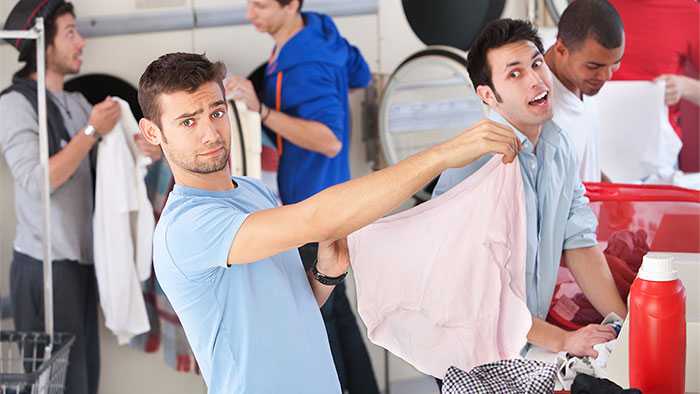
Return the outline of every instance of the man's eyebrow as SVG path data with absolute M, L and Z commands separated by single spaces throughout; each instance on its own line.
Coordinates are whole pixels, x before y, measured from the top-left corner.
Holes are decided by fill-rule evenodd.
M 505 70 L 506 69 L 513 66 L 519 65 L 522 63 L 519 61 L 512 61 L 514 62 L 509 63 L 505 66 Z M 535 50 L 533 54 L 531 59 L 534 59 L 541 55 L 542 54 L 538 51 L 540 50 Z
M 184 113 L 177 117 L 176 120 L 181 119 L 189 118 L 202 113 L 204 111 L 202 110 L 201 109 L 191 113 Z
M 519 61 L 513 61 L 515 62 L 508 63 L 505 67 L 504 69 L 506 69 L 513 66 L 519 65 L 522 63 Z

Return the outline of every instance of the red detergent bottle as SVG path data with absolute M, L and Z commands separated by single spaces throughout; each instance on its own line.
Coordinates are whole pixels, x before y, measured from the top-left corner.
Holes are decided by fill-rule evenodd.
M 640 270 L 631 287 L 629 303 L 629 370 L 630 386 L 639 389 L 645 394 L 681 394 L 685 392 L 686 329 L 686 296 L 684 287 L 672 265 L 672 258 L 665 256 L 645 256 Z

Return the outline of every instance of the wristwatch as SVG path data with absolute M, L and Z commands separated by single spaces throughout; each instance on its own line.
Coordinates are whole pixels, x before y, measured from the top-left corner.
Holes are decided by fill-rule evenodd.
M 97 138 L 96 132 L 96 128 L 92 125 L 88 124 L 83 130 L 83 133 L 87 136 L 91 136 L 95 138 Z
M 324 285 L 330 286 L 334 286 L 339 284 L 343 282 L 347 274 L 347 271 L 340 275 L 335 277 L 331 277 L 324 275 L 318 271 L 317 266 L 317 260 L 312 267 L 312 274 L 315 279 L 319 282 Z

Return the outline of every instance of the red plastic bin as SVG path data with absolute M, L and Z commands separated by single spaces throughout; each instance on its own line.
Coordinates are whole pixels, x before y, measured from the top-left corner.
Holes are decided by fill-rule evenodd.
M 586 194 L 598 219 L 597 238 L 600 246 L 603 250 L 621 296 L 626 300 L 632 280 L 636 275 L 644 255 L 650 251 L 667 252 L 700 253 L 700 191 L 665 185 L 640 185 L 593 183 L 585 183 Z M 559 270 L 557 282 L 547 320 L 563 329 L 574 330 L 591 323 L 599 323 L 604 318 L 597 313 L 575 282 L 569 271 L 562 263 Z

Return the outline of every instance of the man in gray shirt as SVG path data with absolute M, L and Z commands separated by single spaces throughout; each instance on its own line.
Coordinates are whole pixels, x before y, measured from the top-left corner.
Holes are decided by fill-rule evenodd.
M 97 144 L 101 136 L 111 131 L 120 117 L 120 106 L 111 97 L 92 107 L 80 93 L 68 93 L 63 90 L 65 76 L 79 72 L 82 61 L 81 55 L 85 42 L 76 29 L 73 5 L 62 0 L 20 0 L 8 16 L 4 29 L 21 30 L 33 25 L 35 17 L 44 17 L 46 30 L 46 74 L 49 150 L 49 171 L 51 195 L 51 232 L 54 273 L 54 291 L 57 301 L 54 305 L 55 329 L 76 335 L 76 340 L 71 351 L 66 381 L 66 393 L 97 393 L 99 373 L 99 343 L 97 323 L 97 290 L 92 258 L 92 221 L 94 189 L 94 167 Z M 17 224 L 11 273 L 11 293 L 16 329 L 20 331 L 44 331 L 43 315 L 42 238 L 41 192 L 42 174 L 39 155 L 39 141 L 36 102 L 36 73 L 35 42 L 28 40 L 11 40 L 11 44 L 20 52 L 19 60 L 26 65 L 15 74 L 12 85 L 0 95 L 0 148 L 14 179 Z M 160 158 L 159 147 L 149 148 L 141 145 L 144 152 L 153 158 Z

